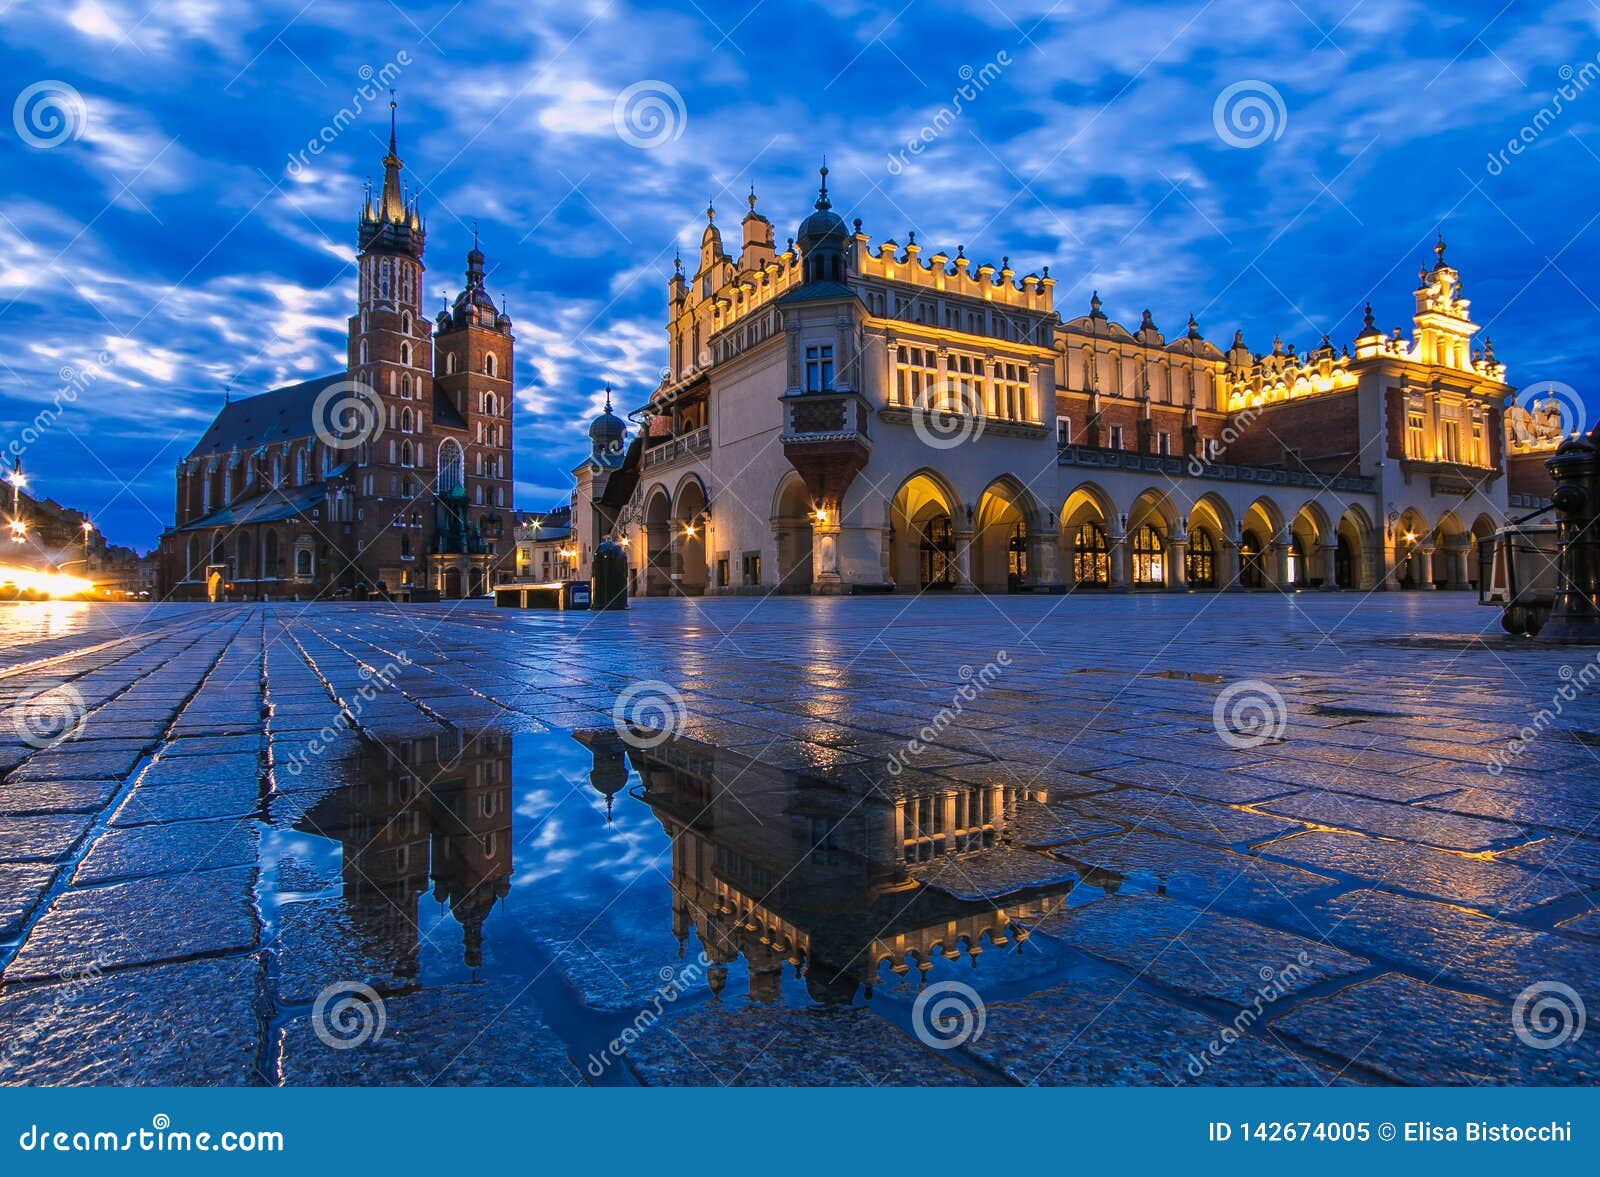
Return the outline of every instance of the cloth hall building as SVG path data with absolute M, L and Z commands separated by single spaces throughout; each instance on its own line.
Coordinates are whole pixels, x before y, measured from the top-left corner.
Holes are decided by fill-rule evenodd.
M 393 124 L 381 193 L 368 195 L 358 217 L 358 303 L 349 319 L 347 366 L 326 376 L 229 402 L 176 470 L 176 524 L 161 537 L 159 591 L 164 598 L 314 598 L 363 592 L 453 598 L 482 595 L 513 555 L 512 464 L 513 322 L 485 290 L 484 256 L 474 239 L 461 292 L 431 323 L 422 306 L 426 229 L 415 202 L 402 190 Z
M 1442 238 L 1419 278 L 1409 332 L 1379 330 L 1369 305 L 1361 332 L 1345 347 L 1325 338 L 1305 353 L 1277 341 L 1258 354 L 1237 333 L 1225 347 L 1206 339 L 1194 319 L 1170 337 L 1146 314 L 1131 328 L 1107 318 L 1096 295 L 1080 315 L 1058 314 L 1050 271 L 1025 275 L 916 243 L 875 242 L 832 210 L 825 170 L 816 206 L 781 252 L 752 192 L 733 253 L 710 208 L 697 258 L 668 281 L 667 364 L 631 435 L 609 410 L 591 426 L 592 456 L 576 469 L 572 538 L 585 576 L 596 543 L 610 535 L 626 546 L 635 594 L 852 591 L 1285 588 L 1465 589 L 1479 581 L 1486 541 L 1507 512 L 1507 371 L 1478 332 Z

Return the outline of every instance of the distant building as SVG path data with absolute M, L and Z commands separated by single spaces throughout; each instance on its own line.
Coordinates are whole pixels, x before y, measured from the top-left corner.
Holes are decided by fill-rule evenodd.
M 1133 329 L 1108 319 L 1095 295 L 1084 314 L 1061 320 L 1049 271 L 1026 275 L 909 241 L 876 243 L 832 211 L 825 173 L 815 207 L 782 253 L 752 194 L 737 256 L 728 252 L 711 208 L 692 274 L 677 266 L 669 281 L 665 376 L 633 417 L 642 426 L 626 446 L 603 437 L 579 471 L 573 534 L 584 576 L 595 544 L 609 533 L 627 546 L 635 594 L 1245 588 L 1468 589 L 1480 579 L 1488 540 L 1507 512 L 1507 372 L 1473 320 L 1442 238 L 1419 279 L 1409 337 L 1379 330 L 1369 306 L 1360 333 L 1344 348 L 1325 337 L 1303 354 L 1275 339 L 1267 353 L 1252 352 L 1238 332 L 1225 350 L 1209 342 L 1192 316 L 1174 339 L 1162 333 L 1147 310 Z
M 574 548 L 571 507 L 563 507 L 541 514 L 530 514 L 523 517 L 516 530 L 515 579 L 545 583 L 569 579 L 575 574 L 579 554 Z
M 177 514 L 161 545 L 161 594 L 181 598 L 317 598 L 349 591 L 435 591 L 447 598 L 482 595 L 501 569 L 511 568 L 513 349 L 512 321 L 485 289 L 484 257 L 475 239 L 466 259 L 466 285 L 432 324 L 422 311 L 425 229 L 415 201 L 403 195 L 393 125 L 382 192 L 366 199 L 358 219 L 359 297 L 348 327 L 347 368 L 228 404 L 176 470 Z

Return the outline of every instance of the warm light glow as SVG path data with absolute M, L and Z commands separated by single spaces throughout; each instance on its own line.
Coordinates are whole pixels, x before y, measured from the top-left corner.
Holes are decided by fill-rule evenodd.
M 83 531 L 87 534 L 93 530 L 93 526 L 89 521 L 84 521 L 81 525 Z
M 828 519 L 828 514 L 826 509 L 820 507 L 815 510 L 815 518 L 818 523 L 826 523 Z
M 54 596 L 69 596 L 93 591 L 93 583 L 80 577 L 46 572 L 30 568 L 0 565 L 0 585 L 13 584 L 19 589 L 47 593 Z
M 27 483 L 27 477 L 19 471 L 14 471 L 8 476 L 8 480 L 14 487 L 21 488 L 26 487 Z
M 684 533 L 685 537 L 692 538 L 696 535 L 696 527 L 692 524 L 686 524 L 684 528 Z
M 1413 532 L 1406 532 L 1403 538 L 1409 543 L 1414 543 L 1417 538 L 1416 534 Z
M 26 542 L 26 525 L 22 520 L 19 519 L 10 521 L 10 528 L 11 538 L 13 542 L 20 543 Z

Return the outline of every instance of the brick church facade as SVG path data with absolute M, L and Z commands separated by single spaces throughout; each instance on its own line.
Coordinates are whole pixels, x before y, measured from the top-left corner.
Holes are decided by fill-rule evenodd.
M 467 259 L 465 287 L 434 322 L 423 313 L 425 227 L 414 199 L 403 193 L 393 120 L 381 194 L 366 197 L 358 222 L 359 303 L 349 320 L 347 368 L 307 381 L 229 402 L 176 470 L 176 522 L 161 538 L 159 595 L 179 599 L 311 599 L 379 592 L 402 596 L 457 598 L 481 595 L 514 561 L 512 454 L 513 323 L 486 291 L 483 255 L 475 238 Z

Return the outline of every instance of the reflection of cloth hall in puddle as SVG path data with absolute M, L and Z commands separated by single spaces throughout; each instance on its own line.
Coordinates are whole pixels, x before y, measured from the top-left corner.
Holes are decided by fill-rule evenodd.
M 497 900 L 509 893 L 512 864 L 510 784 L 511 737 L 481 733 L 463 748 L 458 731 L 447 729 L 441 735 L 373 746 L 363 759 L 357 779 L 317 803 L 295 828 L 342 843 L 344 900 L 357 929 L 377 956 L 391 960 L 398 976 L 417 976 L 420 933 L 416 906 L 432 880 L 433 898 L 446 905 L 462 929 L 464 963 L 474 969 L 482 964 L 482 926 Z
M 731 253 L 711 207 L 698 253 L 668 279 L 668 350 L 661 380 L 635 415 L 643 426 L 630 441 L 610 409 L 591 425 L 591 457 L 576 469 L 569 549 L 583 578 L 597 542 L 613 533 L 627 548 L 634 595 L 1037 589 L 1468 588 L 1480 580 L 1487 540 L 1510 507 L 1543 490 L 1545 456 L 1506 421 L 1506 369 L 1480 331 L 1441 239 L 1414 292 L 1409 336 L 1379 330 L 1371 306 L 1351 344 L 1251 351 L 1239 332 L 1225 349 L 1207 340 L 1194 319 L 1169 339 L 1148 313 L 1131 328 L 1105 315 L 1097 294 L 1080 315 L 1058 313 L 1050 270 L 1026 276 L 915 242 L 876 241 L 833 211 L 825 181 L 814 208 L 781 252 L 752 192 Z M 930 410 L 949 417 L 926 428 Z
M 784 963 L 803 971 L 812 998 L 831 1003 L 849 1002 L 861 986 L 869 993 L 885 964 L 896 974 L 931 970 L 936 956 L 977 961 L 986 946 L 1001 950 L 1027 939 L 1027 932 L 1011 922 L 1061 908 L 1070 883 L 1029 888 L 1019 900 L 962 899 L 924 883 L 929 867 L 995 848 L 1004 836 L 1008 809 L 1031 794 L 1021 789 L 953 783 L 930 794 L 894 799 L 875 790 L 867 797 L 839 783 L 751 764 L 746 757 L 677 738 L 633 757 L 648 802 L 672 840 L 673 931 L 682 943 L 693 929 L 713 967 L 710 983 L 717 990 L 726 982 L 725 966 L 742 955 L 748 964 L 751 999 L 775 1000 Z

